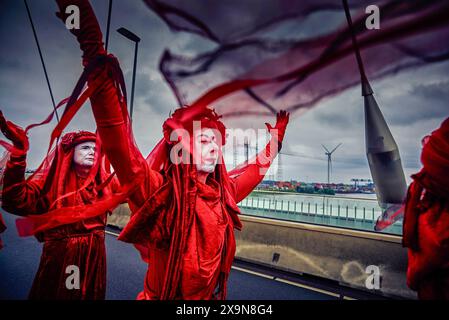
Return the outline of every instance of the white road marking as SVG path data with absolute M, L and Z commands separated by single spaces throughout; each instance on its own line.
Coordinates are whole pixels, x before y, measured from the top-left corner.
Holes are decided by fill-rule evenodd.
M 261 273 L 246 269 L 240 267 L 232 266 L 232 270 L 233 269 L 243 272 L 251 274 L 265 278 L 272 280 L 274 280 L 274 277 Z
M 109 231 L 106 230 L 105 233 L 111 235 L 118 237 L 119 235 L 119 234 Z
M 276 278 L 275 280 L 280 282 L 303 288 L 306 289 L 324 294 L 339 298 L 340 298 L 340 294 L 317 288 L 302 284 L 284 279 Z

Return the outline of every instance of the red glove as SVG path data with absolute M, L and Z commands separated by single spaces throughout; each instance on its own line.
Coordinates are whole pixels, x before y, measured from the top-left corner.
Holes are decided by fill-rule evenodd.
M 64 23 L 69 15 L 65 13 L 67 5 L 76 5 L 80 11 L 80 29 L 71 29 L 70 31 L 76 36 L 79 43 L 80 43 L 80 47 L 84 54 L 83 57 L 83 65 L 86 66 L 90 60 L 98 55 L 107 53 L 106 52 L 103 46 L 102 37 L 102 33 L 93 10 L 88 0 L 56 0 L 60 10 L 56 14 Z
M 24 130 L 20 127 L 16 125 L 12 122 L 6 120 L 1 111 L 0 112 L 0 129 L 6 138 L 10 140 L 13 144 L 15 148 L 21 151 L 26 152 L 29 147 L 29 143 L 28 138 Z
M 269 123 L 265 123 L 266 126 L 272 137 L 276 138 L 279 143 L 282 143 L 289 120 L 289 113 L 283 110 L 281 110 L 281 111 L 277 113 L 276 123 L 274 129 Z

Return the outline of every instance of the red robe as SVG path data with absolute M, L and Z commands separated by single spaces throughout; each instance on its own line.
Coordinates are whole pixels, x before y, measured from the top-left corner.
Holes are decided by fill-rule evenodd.
M 267 169 L 279 150 L 271 150 L 270 143 L 259 155 L 257 161 L 244 167 L 237 176 L 230 178 L 223 164 L 218 164 L 213 174 L 202 184 L 196 180 L 196 167 L 186 164 L 175 165 L 170 163 L 168 157 L 169 147 L 167 142 L 162 140 L 151 154 L 156 154 L 155 158 L 147 162 L 135 144 L 133 137 L 125 103 L 117 83 L 117 65 L 107 64 L 97 69 L 89 76 L 89 85 L 93 87 L 97 82 L 102 84 L 91 97 L 91 104 L 105 152 L 116 173 L 121 185 L 135 184 L 135 189 L 129 197 L 129 202 L 132 213 L 130 221 L 121 234 L 119 239 L 136 245 L 143 257 L 149 264 L 143 292 L 139 295 L 139 299 L 203 299 L 226 298 L 226 284 L 235 252 L 234 228 L 241 229 L 241 224 L 237 216 L 239 210 L 236 204 L 245 198 L 262 180 Z M 66 5 L 75 4 L 80 8 L 81 15 L 80 30 L 70 30 L 76 35 L 83 53 L 83 65 L 90 66 L 97 56 L 105 55 L 100 28 L 90 5 L 86 0 L 57 0 L 63 20 Z M 163 163 L 163 168 L 154 163 Z
M 104 233 L 107 212 L 102 215 L 74 223 L 64 225 L 38 233 L 35 238 L 44 243 L 40 263 L 28 299 L 72 300 L 93 299 L 104 299 L 106 287 L 106 256 L 104 240 Z M 2 208 L 11 213 L 22 216 L 43 214 L 49 210 L 49 204 L 53 202 L 52 191 L 42 197 L 42 190 L 44 186 L 44 181 L 40 180 L 25 181 L 24 175 L 26 166 L 25 155 L 17 156 L 12 154 L 4 172 L 3 181 Z M 92 203 L 100 196 L 94 186 L 92 182 L 84 191 L 77 193 L 75 197 L 70 200 L 72 205 L 80 205 Z M 72 273 L 66 273 L 66 268 L 72 265 L 77 266 L 79 270 L 79 289 L 67 289 L 66 280 Z M 77 177 L 73 172 L 69 172 L 74 180 L 77 188 L 83 185 L 84 180 Z M 62 162 L 70 163 L 73 156 L 73 151 L 66 155 L 67 161 Z M 67 184 L 69 179 L 68 175 L 60 178 Z M 112 188 L 117 189 L 117 185 L 113 181 Z

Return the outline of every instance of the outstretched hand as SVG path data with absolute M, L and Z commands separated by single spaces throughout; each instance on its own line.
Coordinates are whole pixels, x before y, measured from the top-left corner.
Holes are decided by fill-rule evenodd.
M 27 151 L 29 147 L 29 143 L 28 138 L 24 130 L 20 127 L 16 125 L 12 122 L 7 120 L 6 119 L 0 110 L 0 129 L 6 138 L 10 140 L 16 148 L 25 151 Z
M 289 120 L 289 113 L 283 110 L 281 110 L 281 111 L 277 113 L 276 122 L 275 126 L 273 128 L 269 123 L 265 123 L 270 134 L 275 136 L 279 142 L 282 142 L 285 134 L 286 128 L 288 124 Z

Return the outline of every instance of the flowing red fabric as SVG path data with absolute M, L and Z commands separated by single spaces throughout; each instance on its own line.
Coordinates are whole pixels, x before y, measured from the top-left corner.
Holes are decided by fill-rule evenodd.
M 110 175 L 109 170 L 106 166 L 104 153 L 100 152 L 96 153 L 94 166 L 85 180 L 80 184 L 73 169 L 73 143 L 69 141 L 74 140 L 80 143 L 85 140 L 96 141 L 97 148 L 101 151 L 101 143 L 95 134 L 83 132 L 82 131 L 65 134 L 57 146 L 44 160 L 37 170 L 25 180 L 23 176 L 25 167 L 25 155 L 12 154 L 4 170 L 2 196 L 2 206 L 6 211 L 26 217 L 15 220 L 20 237 L 34 235 L 59 226 L 73 223 L 98 216 L 110 211 L 124 200 L 122 194 L 113 195 L 110 185 L 104 184 Z M 94 182 L 96 191 L 101 193 L 102 197 L 91 204 L 77 201 L 78 197 L 89 198 L 84 194 L 87 187 Z M 24 197 L 23 192 L 30 192 L 24 203 L 18 203 L 18 198 Z
M 28 146 L 25 147 L 25 150 L 17 148 L 9 142 L 0 139 L 0 145 L 3 146 L 6 150 L 0 159 L 0 184 L 2 184 L 3 178 L 4 169 L 7 161 L 12 153 L 16 155 L 21 155 L 25 154 L 28 150 Z M 52 120 L 57 109 L 58 109 L 66 104 L 69 98 L 65 98 L 59 102 L 54 111 L 49 114 L 46 119 L 40 122 L 29 125 L 25 128 L 24 133 L 25 137 L 28 134 L 30 129 L 44 125 L 49 124 Z
M 288 21 L 295 21 L 302 22 L 310 15 L 321 11 L 338 12 L 342 10 L 342 5 L 339 1 L 329 0 L 248 0 L 243 2 L 238 0 L 228 0 L 224 2 L 204 2 L 202 6 L 195 6 L 195 2 L 187 0 L 142 0 L 173 30 L 194 33 L 215 42 L 222 44 L 239 42 L 252 38 L 265 36 L 260 31 L 268 31 Z M 348 2 L 351 9 L 365 8 L 370 3 L 365 0 L 352 0 Z M 241 17 L 252 17 L 245 19 Z M 257 7 L 257 14 L 254 13 Z
M 412 176 L 413 181 L 409 188 L 406 203 L 404 220 L 403 241 L 404 246 L 409 248 L 408 253 L 409 259 L 407 273 L 407 283 L 410 288 L 417 291 L 420 299 L 449 299 L 449 161 L 449 118 L 442 123 L 440 128 L 432 133 L 423 148 L 421 158 L 424 167 L 420 172 Z
M 88 79 L 93 71 L 106 66 L 113 75 L 114 85 L 121 89 L 121 93 L 126 102 L 126 88 L 124 84 L 123 76 L 114 57 L 105 55 L 103 50 L 102 54 L 98 54 L 95 58 L 88 61 L 84 61 L 85 68 L 70 97 L 60 102 L 57 107 L 66 106 L 59 122 L 52 132 L 50 139 L 47 156 L 40 166 L 28 179 L 30 181 L 34 180 L 47 181 L 45 185 L 46 191 L 51 179 L 47 179 L 47 174 L 62 176 L 56 168 L 49 170 L 51 164 L 58 153 L 58 147 L 51 151 L 54 142 L 60 138 L 63 131 L 93 92 L 100 90 L 104 83 L 103 79 L 100 78 L 95 81 L 90 81 L 88 87 L 83 91 Z M 36 216 L 30 216 L 24 219 L 20 219 L 16 221 L 19 235 L 26 236 L 61 225 L 75 222 L 100 215 L 107 211 L 111 211 L 119 204 L 125 201 L 132 189 L 136 187 L 138 181 L 136 180 L 126 185 L 123 185 L 119 192 L 94 203 L 78 207 L 74 206 L 50 208 L 51 210 L 44 215 Z M 11 153 L 19 154 L 23 152 L 6 142 L 0 141 L 1 144 Z M 26 128 L 26 132 L 30 129 L 36 126 L 49 123 L 53 117 L 55 110 L 42 123 L 30 125 Z M 109 172 L 109 161 L 102 156 L 101 161 L 102 172 Z M 108 178 L 102 180 L 102 183 L 95 188 L 99 189 L 104 188 L 113 177 L 109 176 Z M 92 170 L 89 176 L 82 188 L 92 182 L 93 176 Z M 58 199 L 68 196 L 60 194 L 54 199 Z M 72 189 L 74 194 L 76 189 Z
M 360 83 L 360 74 L 354 57 L 350 31 L 347 25 L 341 1 L 316 0 L 268 1 L 253 3 L 244 1 L 208 2 L 200 6 L 195 5 L 195 1 L 159 0 L 145 0 L 149 7 L 173 29 L 195 33 L 217 43 L 216 49 L 187 56 L 174 54 L 166 50 L 160 61 L 160 70 L 171 87 L 180 104 L 214 104 L 218 112 L 225 117 L 248 115 L 269 115 L 282 108 L 291 112 L 316 106 L 323 99 L 337 94 Z M 388 0 L 377 3 L 381 14 L 379 30 L 369 30 L 365 24 L 368 16 L 364 11 L 371 1 L 349 1 L 350 8 L 364 8 L 357 14 L 353 24 L 365 64 L 366 74 L 370 80 L 378 79 L 408 68 L 414 68 L 431 63 L 447 60 L 449 56 L 449 44 L 445 40 L 449 35 L 449 4 L 444 1 L 428 1 L 418 0 L 402 1 Z M 327 19 L 329 12 L 333 12 L 332 19 L 322 24 L 328 28 L 317 27 L 315 18 L 322 13 L 322 19 Z M 257 16 L 251 6 L 257 6 Z M 296 24 L 293 29 L 290 24 L 293 20 Z M 278 31 L 290 27 L 287 32 Z M 334 19 L 343 24 L 332 23 Z
M 226 295 L 226 285 L 235 251 L 234 228 L 241 229 L 241 224 L 237 215 L 239 211 L 237 203 L 247 196 L 262 179 L 265 171 L 260 168 L 269 166 L 279 149 L 272 150 L 269 145 L 261 154 L 269 160 L 247 165 L 236 178 L 229 177 L 222 158 L 205 186 L 198 183 L 195 165 L 190 162 L 173 163 L 170 159 L 170 152 L 175 145 L 168 138 L 173 130 L 182 128 L 191 133 L 193 120 L 198 120 L 210 127 L 223 133 L 224 127 L 215 112 L 203 104 L 179 109 L 163 125 L 164 137 L 147 158 L 143 157 L 135 144 L 125 101 L 114 75 L 119 68 L 116 60 L 109 60 L 105 69 L 94 70 L 89 77 L 89 83 L 98 81 L 103 84 L 91 95 L 91 103 L 104 149 L 122 185 L 132 184 L 136 186 L 128 200 L 133 215 L 119 236 L 119 240 L 133 243 L 140 251 L 144 260 L 149 263 L 144 292 L 138 297 L 148 299 L 224 299 Z M 77 38 L 83 51 L 83 64 L 88 65 L 99 56 L 105 55 L 100 28 L 88 1 L 56 0 L 62 13 L 69 4 L 77 4 L 82 14 L 81 29 L 71 31 Z M 180 138 L 191 161 L 192 148 Z M 200 262 L 196 265 L 185 263 L 184 258 Z M 286 131 L 284 126 L 280 131 Z

